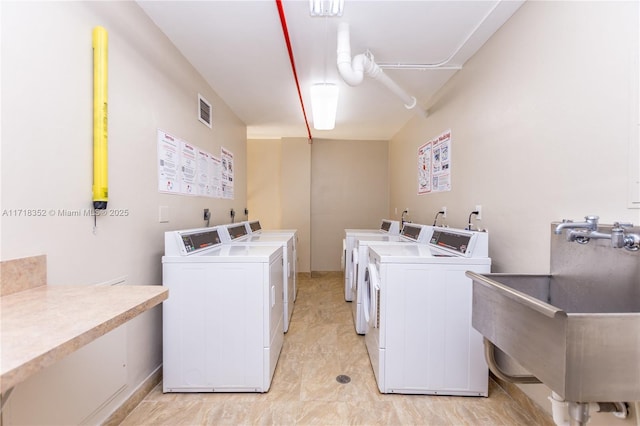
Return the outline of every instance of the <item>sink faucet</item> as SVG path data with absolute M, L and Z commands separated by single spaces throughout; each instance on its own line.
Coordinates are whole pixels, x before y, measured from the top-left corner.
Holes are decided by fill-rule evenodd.
M 563 229 L 568 229 L 566 237 L 568 241 L 582 244 L 586 244 L 592 239 L 610 239 L 612 248 L 625 248 L 631 251 L 636 251 L 640 250 L 640 234 L 626 233 L 624 227 L 633 227 L 633 224 L 616 222 L 614 223 L 610 234 L 604 233 L 598 231 L 598 216 L 585 216 L 585 222 L 573 222 L 569 220 L 565 220 L 557 226 L 554 231 L 555 234 L 562 234 Z
M 599 216 L 585 216 L 585 222 L 574 222 L 570 220 L 562 220 L 564 221 L 555 227 L 554 234 L 561 234 L 563 229 L 584 229 L 590 231 L 597 231 Z

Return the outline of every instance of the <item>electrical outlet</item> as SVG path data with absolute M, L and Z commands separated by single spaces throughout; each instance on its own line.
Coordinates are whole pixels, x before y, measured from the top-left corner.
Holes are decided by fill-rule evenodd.
M 205 208 L 204 211 L 203 216 L 203 220 L 210 220 L 210 212 L 208 208 Z
M 441 209 L 442 213 L 442 217 L 445 218 L 447 217 L 447 207 L 445 206 L 444 205 Z
M 482 206 L 480 205 L 476 205 L 474 211 L 477 211 L 476 219 L 479 220 L 483 219 L 482 218 Z
M 235 212 L 233 208 L 230 211 L 230 217 L 233 218 L 235 217 Z

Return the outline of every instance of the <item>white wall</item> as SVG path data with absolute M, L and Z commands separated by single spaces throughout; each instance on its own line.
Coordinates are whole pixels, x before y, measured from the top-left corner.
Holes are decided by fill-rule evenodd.
M 391 187 L 389 212 L 409 206 L 411 214 L 409 219 L 419 223 L 432 223 L 436 213 L 443 205 L 448 207 L 447 224 L 464 228 L 469 214 L 477 203 L 482 205 L 483 220 L 477 223 L 490 231 L 490 254 L 495 272 L 544 273 L 549 271 L 549 223 L 565 218 L 580 220 L 587 214 L 599 215 L 603 224 L 618 221 L 640 222 L 640 210 L 629 208 L 629 186 L 640 165 L 636 152 L 634 161 L 629 161 L 630 147 L 638 144 L 638 57 L 639 49 L 638 2 L 532 2 L 525 3 L 503 27 L 464 66 L 428 105 L 431 115 L 425 120 L 414 118 L 391 141 L 389 150 Z M 452 191 L 417 196 L 417 147 L 448 129 L 452 130 Z M 522 386 L 525 392 L 536 393 L 535 387 Z M 543 398 L 537 398 L 540 405 L 549 406 Z M 637 169 L 632 173 L 628 167 L 630 163 Z
M 231 207 L 237 212 L 236 220 L 244 220 L 246 201 L 246 126 L 237 118 L 134 2 L 2 2 L 1 24 L 2 50 L 1 66 L 2 126 L 2 210 L 39 209 L 56 212 L 45 217 L 3 216 L 1 242 L 3 260 L 46 253 L 49 284 L 95 284 L 126 276 L 126 284 L 161 284 L 161 261 L 164 231 L 205 225 L 202 219 L 204 207 L 212 211 L 212 224 L 227 223 Z M 159 128 L 216 154 L 223 145 L 235 154 L 235 200 L 229 200 L 161 194 L 157 190 L 156 132 Z M 92 217 L 64 217 L 56 213 L 60 209 L 79 210 L 91 207 L 92 165 L 92 28 L 103 25 L 109 34 L 109 209 L 127 210 L 126 216 L 99 217 L 94 234 Z M 98 423 L 161 364 L 161 311 L 157 308 L 126 325 L 126 389 L 91 418 Z M 213 130 L 197 122 L 197 93 L 204 95 L 213 105 Z M 158 223 L 159 206 L 169 206 L 169 223 Z M 99 383 L 101 367 L 96 359 L 92 368 Z M 53 382 L 51 388 L 64 394 L 64 383 Z M 30 399 L 32 410 L 42 406 L 41 401 Z M 8 404 L 20 405 L 16 394 Z M 99 407 L 79 407 L 88 413 Z M 63 422 L 73 423 L 76 419 L 69 417 Z

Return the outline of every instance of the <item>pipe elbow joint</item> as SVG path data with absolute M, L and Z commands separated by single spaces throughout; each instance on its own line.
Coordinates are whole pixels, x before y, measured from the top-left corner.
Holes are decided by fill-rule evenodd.
M 410 104 L 406 104 L 404 105 L 406 109 L 412 109 L 416 107 L 417 103 L 417 101 L 415 97 L 411 96 L 411 98 L 412 102 Z
M 350 56 L 344 54 L 344 52 L 338 52 L 337 67 L 341 76 L 348 85 L 352 86 L 356 86 L 362 83 L 364 78 L 364 71 L 361 55 L 356 56 L 351 60 Z

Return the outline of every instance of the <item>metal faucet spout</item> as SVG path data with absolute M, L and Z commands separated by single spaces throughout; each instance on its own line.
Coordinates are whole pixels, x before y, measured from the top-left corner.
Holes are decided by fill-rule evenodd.
M 597 231 L 599 216 L 585 216 L 585 222 L 580 222 L 564 221 L 556 226 L 554 233 L 557 234 L 561 234 L 564 229 L 585 229 L 593 231 Z
M 591 239 L 611 239 L 612 235 L 596 231 L 586 230 L 581 230 L 573 229 L 567 232 L 567 241 L 575 241 L 587 243 Z

